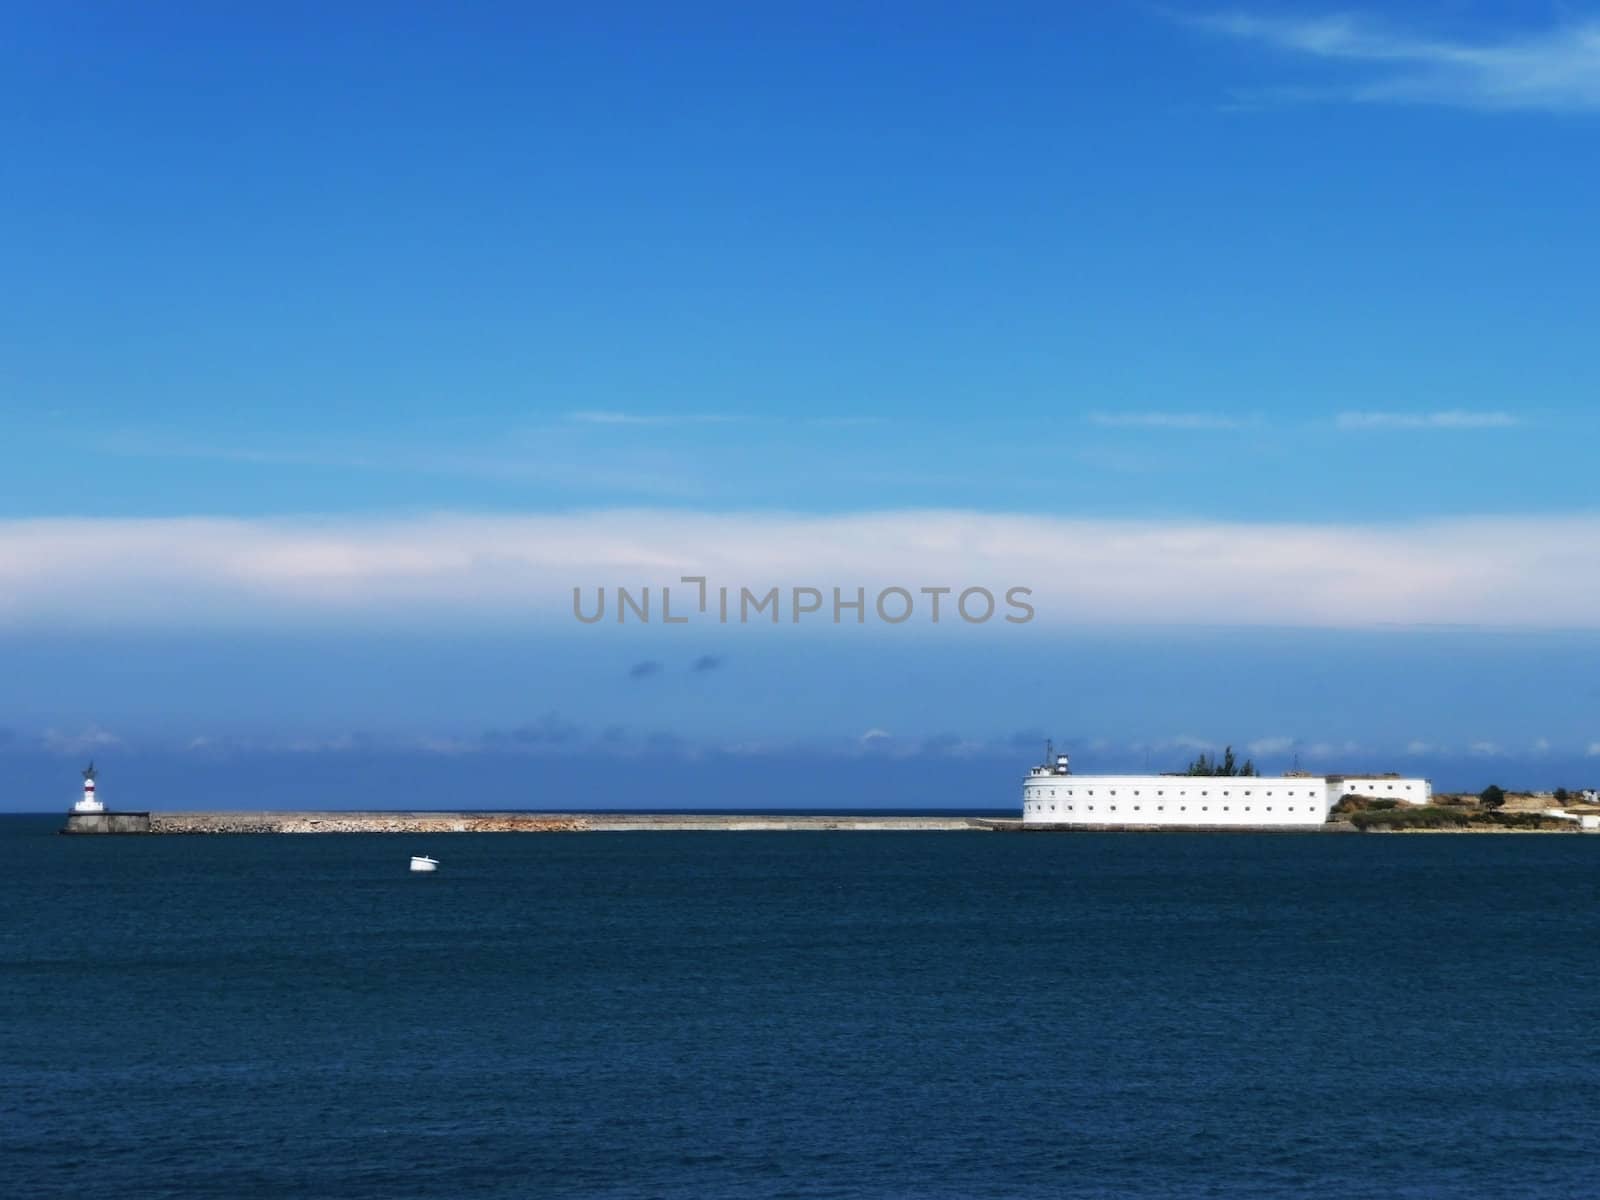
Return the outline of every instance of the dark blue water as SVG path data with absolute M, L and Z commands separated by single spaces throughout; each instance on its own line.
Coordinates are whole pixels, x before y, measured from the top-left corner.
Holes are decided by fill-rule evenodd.
M 717 833 L 445 837 L 59 838 L 55 819 L 0 819 L 0 1191 L 9 1196 L 202 1197 L 1589 1197 L 1600 1193 L 1593 1129 L 1600 1116 L 1600 837 L 1281 836 Z M 409 875 L 406 857 L 427 850 L 444 861 L 436 877 Z

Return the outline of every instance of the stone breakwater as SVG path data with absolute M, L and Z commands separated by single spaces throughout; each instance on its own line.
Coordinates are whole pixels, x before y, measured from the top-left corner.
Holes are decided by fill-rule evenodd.
M 416 833 L 567 832 L 582 831 L 585 827 L 580 817 L 541 814 L 447 813 L 280 812 L 223 812 L 151 813 L 151 834 L 217 834 Z
M 392 833 L 397 834 L 622 832 L 645 831 L 976 831 L 1020 826 L 1020 821 L 956 816 L 795 816 L 748 814 L 594 814 L 474 812 L 332 812 L 283 811 L 211 812 L 71 815 L 62 832 L 80 834 L 109 833 L 143 833 L 177 835 L 242 834 Z

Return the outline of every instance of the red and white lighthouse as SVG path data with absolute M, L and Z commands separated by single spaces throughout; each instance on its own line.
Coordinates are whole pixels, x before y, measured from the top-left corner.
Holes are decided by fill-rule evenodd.
M 75 813 L 100 813 L 105 811 L 103 803 L 96 796 L 96 772 L 93 762 L 82 772 L 84 781 L 82 797 L 73 807 L 71 811 Z

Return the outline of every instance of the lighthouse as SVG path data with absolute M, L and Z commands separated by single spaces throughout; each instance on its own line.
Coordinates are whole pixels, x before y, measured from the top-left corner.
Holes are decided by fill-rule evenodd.
M 152 832 L 150 812 L 109 812 L 97 794 L 95 766 L 92 762 L 82 771 L 83 781 L 82 797 L 69 808 L 66 825 L 60 832 L 66 834 L 147 834 Z
M 92 761 L 82 773 L 84 780 L 82 798 L 72 806 L 71 813 L 101 813 L 105 811 L 103 803 L 96 797 L 96 771 Z

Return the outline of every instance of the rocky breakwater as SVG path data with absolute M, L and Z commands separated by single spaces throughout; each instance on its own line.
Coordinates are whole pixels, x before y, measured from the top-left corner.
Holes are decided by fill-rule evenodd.
M 462 812 L 215 811 L 153 813 L 148 815 L 148 832 L 158 834 L 314 834 L 318 833 L 389 834 L 497 833 L 767 831 L 976 831 L 1020 826 L 1017 820 L 952 816 L 847 815 L 594 813 Z
M 533 832 L 537 833 L 576 832 L 590 828 L 583 817 L 569 815 L 512 813 L 387 813 L 286 811 L 282 812 L 203 812 L 150 814 L 150 832 L 161 834 L 243 834 L 388 833 L 403 834 Z

